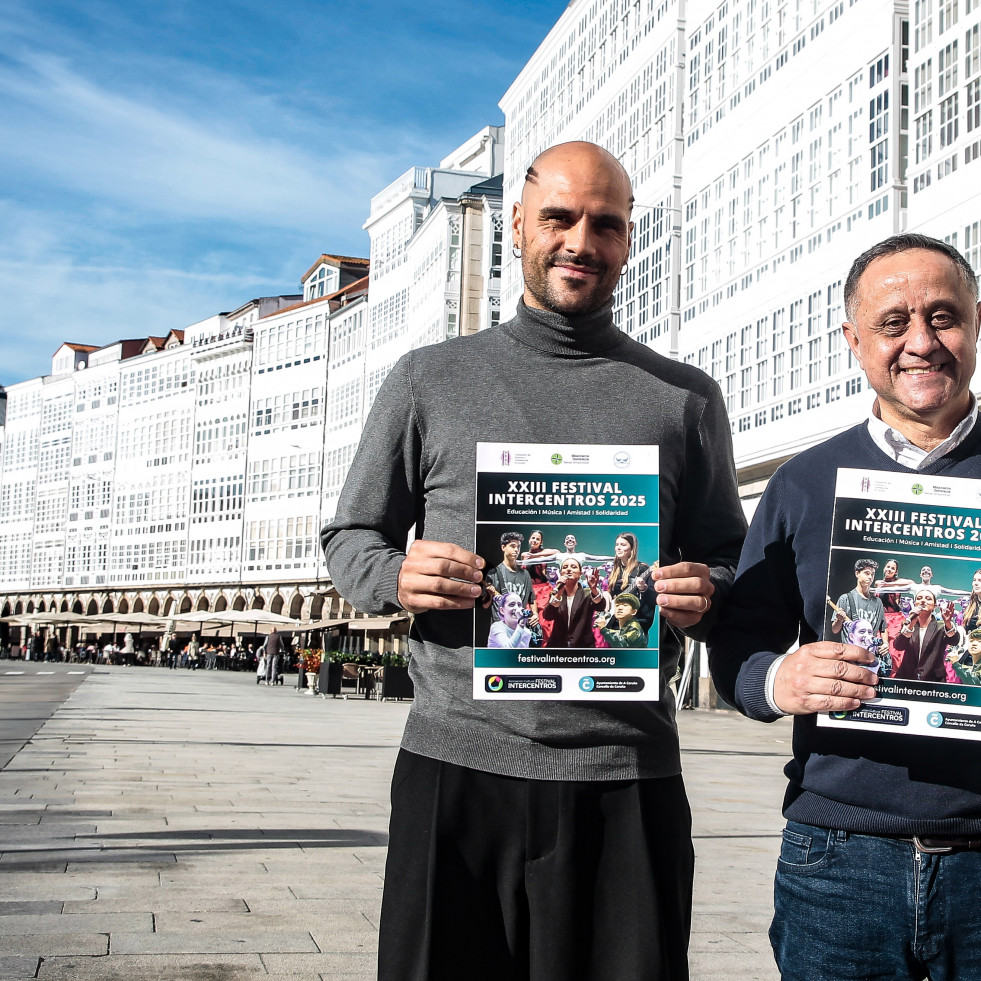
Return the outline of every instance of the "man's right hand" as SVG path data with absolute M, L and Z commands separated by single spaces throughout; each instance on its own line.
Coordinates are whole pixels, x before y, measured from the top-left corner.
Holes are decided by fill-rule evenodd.
M 784 658 L 777 671 L 774 681 L 774 702 L 785 713 L 798 715 L 829 711 L 844 711 L 858 709 L 864 701 L 876 697 L 875 685 L 878 679 L 876 674 L 861 665 L 875 663 L 876 659 L 869 651 L 857 646 L 831 642 L 818 642 L 805 645 Z
M 472 609 L 481 592 L 484 563 L 482 558 L 454 544 L 425 540 L 415 540 L 410 546 L 399 573 L 397 593 L 399 604 L 411 614 L 432 610 L 453 610 Z

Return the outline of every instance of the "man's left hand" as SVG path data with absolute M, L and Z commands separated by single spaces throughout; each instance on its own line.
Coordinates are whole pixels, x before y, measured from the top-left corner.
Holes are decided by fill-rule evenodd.
M 711 597 L 716 589 L 710 579 L 710 569 L 704 563 L 683 562 L 659 568 L 653 571 L 654 587 L 657 594 L 656 601 L 662 616 L 670 624 L 678 628 L 690 627 L 698 623 L 711 606 Z

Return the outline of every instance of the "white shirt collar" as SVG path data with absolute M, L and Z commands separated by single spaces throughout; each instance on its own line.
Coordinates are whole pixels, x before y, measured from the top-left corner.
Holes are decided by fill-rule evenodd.
M 972 392 L 970 410 L 946 439 L 929 452 L 911 443 L 902 433 L 884 423 L 878 415 L 878 399 L 874 405 L 868 423 L 869 432 L 876 445 L 888 456 L 904 466 L 914 470 L 921 470 L 960 445 L 974 426 L 978 417 L 978 403 Z

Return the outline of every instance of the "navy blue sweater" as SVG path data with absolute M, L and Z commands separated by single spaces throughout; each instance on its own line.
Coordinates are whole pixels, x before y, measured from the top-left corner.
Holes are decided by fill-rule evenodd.
M 770 481 L 748 533 L 730 598 L 709 640 L 710 665 L 718 692 L 747 716 L 764 722 L 777 719 L 765 700 L 765 678 L 769 666 L 799 638 L 801 646 L 822 638 L 837 467 L 915 473 L 881 452 L 863 424 L 801 454 L 780 468 Z M 981 745 L 974 741 L 817 727 L 814 715 L 794 719 L 793 759 L 784 770 L 790 781 L 783 807 L 786 818 L 824 827 L 884 835 L 955 835 L 981 832 Z M 918 473 L 981 478 L 981 421 L 955 450 Z

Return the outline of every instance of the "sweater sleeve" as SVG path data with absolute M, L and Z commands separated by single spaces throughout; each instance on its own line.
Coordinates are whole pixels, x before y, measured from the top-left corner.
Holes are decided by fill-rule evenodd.
M 421 496 L 420 473 L 421 440 L 406 356 L 398 362 L 379 389 L 341 493 L 335 517 L 321 530 L 321 541 L 330 575 L 339 592 L 360 611 L 387 616 L 401 609 L 397 599 L 398 576 L 406 551 L 409 532 L 418 520 Z
M 786 490 L 779 470 L 771 480 L 761 500 L 748 533 L 728 601 L 709 639 L 709 662 L 716 688 L 725 700 L 736 706 L 743 714 L 761 721 L 773 721 L 781 716 L 773 711 L 766 700 L 766 679 L 769 666 L 798 640 L 803 612 L 803 602 L 798 584 L 793 537 L 782 506 Z
M 714 385 L 694 425 L 687 427 L 688 446 L 685 479 L 678 505 L 676 532 L 682 560 L 707 564 L 715 590 L 710 609 L 696 625 L 683 631 L 695 640 L 705 640 L 726 603 L 746 530 L 746 521 L 737 488 L 729 421 L 719 389 Z

